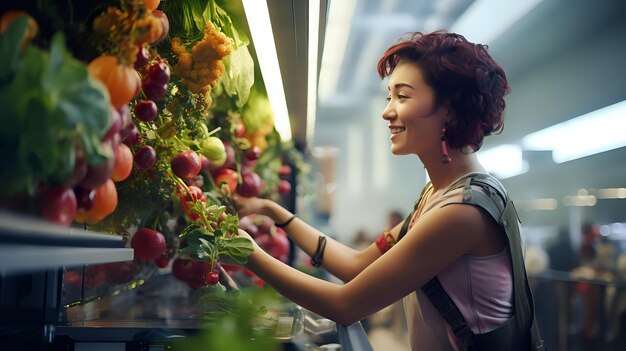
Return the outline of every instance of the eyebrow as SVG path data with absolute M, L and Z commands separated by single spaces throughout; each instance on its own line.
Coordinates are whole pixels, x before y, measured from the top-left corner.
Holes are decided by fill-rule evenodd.
M 395 90 L 396 89 L 400 88 L 407 87 L 414 90 L 415 88 L 409 84 L 407 83 L 397 83 L 393 86 Z M 391 90 L 390 86 L 389 88 L 388 86 L 388 90 Z

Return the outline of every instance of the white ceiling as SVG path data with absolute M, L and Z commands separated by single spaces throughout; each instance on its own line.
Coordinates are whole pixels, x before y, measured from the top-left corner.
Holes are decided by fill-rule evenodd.
M 485 139 L 484 149 L 505 143 L 517 143 L 527 134 L 626 99 L 626 0 L 543 0 L 527 14 L 489 44 L 491 54 L 506 70 L 513 92 L 508 96 L 505 129 L 503 134 Z M 318 100 L 314 138 L 306 145 L 306 88 L 303 84 L 306 76 L 307 0 L 269 0 L 283 78 L 296 142 L 301 146 L 332 146 L 346 154 L 340 157 L 344 164 L 338 165 L 336 173 L 350 173 L 347 163 L 355 155 L 348 155 L 348 131 L 354 128 L 362 130 L 365 145 L 376 141 L 372 129 L 386 127 L 378 121 L 386 94 L 375 70 L 379 55 L 402 34 L 409 31 L 429 31 L 441 28 L 448 29 L 474 0 L 356 0 L 355 14 L 349 30 L 348 40 L 336 87 L 329 96 Z M 626 187 L 626 147 L 616 150 L 559 165 L 543 162 L 545 158 L 530 153 L 526 156 L 532 163 L 528 174 L 504 180 L 513 195 L 519 197 L 562 196 L 582 187 Z M 328 1 L 322 1 L 322 29 L 327 17 Z M 624 203 L 611 210 L 624 217 Z M 367 150 L 364 165 L 372 161 Z M 290 22 L 277 29 L 276 22 Z M 623 128 L 626 134 L 626 126 L 605 126 L 609 128 Z M 364 185 L 377 183 L 372 179 Z M 382 145 L 383 150 L 388 153 L 388 147 Z M 484 18 L 485 23 L 494 19 Z

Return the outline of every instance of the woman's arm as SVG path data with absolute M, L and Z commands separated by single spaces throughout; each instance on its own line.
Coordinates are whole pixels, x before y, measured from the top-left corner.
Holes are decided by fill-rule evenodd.
M 327 236 L 323 259 L 323 267 L 331 274 L 345 282 L 350 281 L 366 267 L 381 255 L 375 245 L 371 245 L 367 248 L 361 251 L 355 250 Z M 271 200 L 256 198 L 243 198 L 237 197 L 236 200 L 239 207 L 239 211 L 240 215 L 244 216 L 251 213 L 255 213 L 265 215 L 272 219 L 277 223 L 284 223 L 294 215 L 278 204 Z M 289 238 L 293 240 L 295 244 L 310 256 L 313 256 L 316 250 L 320 236 L 325 236 L 325 234 L 301 220 L 296 218 L 283 228 L 288 234 Z
M 368 266 L 353 279 L 344 285 L 338 285 L 307 275 L 279 262 L 264 252 L 257 245 L 246 266 L 272 286 L 279 292 L 299 305 L 344 325 L 349 325 L 387 306 L 419 288 L 444 268 L 462 255 L 473 251 L 487 242 L 488 219 L 481 214 L 479 209 L 466 205 L 451 205 L 434 210 L 417 223 L 402 240 L 381 257 Z M 348 262 L 330 262 L 333 258 L 324 256 L 327 265 L 348 264 Z

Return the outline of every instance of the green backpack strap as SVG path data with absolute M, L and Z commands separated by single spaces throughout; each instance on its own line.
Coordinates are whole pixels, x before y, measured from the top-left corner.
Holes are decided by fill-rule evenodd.
M 450 190 L 463 187 L 463 203 L 480 207 L 490 214 L 494 219 L 505 231 L 511 258 L 511 263 L 513 271 L 513 296 L 515 312 L 515 316 L 504 325 L 489 333 L 476 335 L 472 332 L 458 308 L 446 292 L 436 276 L 424 285 L 422 289 L 436 309 L 451 327 L 457 337 L 464 342 L 464 350 L 500 350 L 503 345 L 509 345 L 511 350 L 545 350 L 535 319 L 532 293 L 528 284 L 522 253 L 521 237 L 519 231 L 519 218 L 516 211 L 503 186 L 494 178 L 486 174 L 477 173 L 462 179 L 450 186 Z M 403 226 L 398 238 L 399 241 L 407 232 L 412 213 Z M 417 208 L 430 183 L 424 189 L 414 208 Z

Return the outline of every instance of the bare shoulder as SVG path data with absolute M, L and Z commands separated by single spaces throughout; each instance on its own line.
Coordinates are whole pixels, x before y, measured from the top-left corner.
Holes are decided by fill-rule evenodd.
M 430 247 L 447 247 L 453 250 L 453 259 L 462 255 L 488 255 L 496 253 L 502 250 L 504 241 L 500 226 L 483 210 L 473 205 L 453 203 L 430 211 L 413 226 L 407 236 L 412 238 L 416 245 Z
M 479 256 L 496 254 L 503 249 L 505 242 L 505 236 L 499 224 L 484 210 L 476 205 L 453 203 L 439 208 L 434 214 L 435 218 L 449 235 L 468 241 L 468 249 L 467 254 Z

